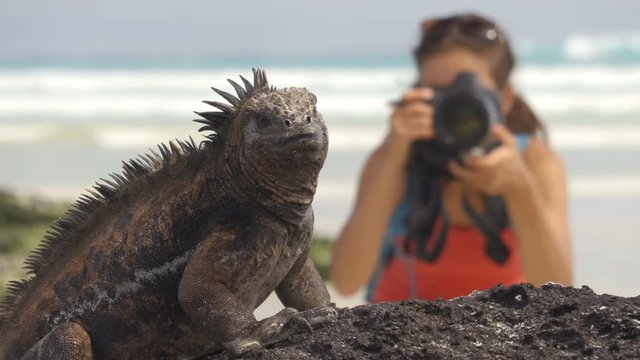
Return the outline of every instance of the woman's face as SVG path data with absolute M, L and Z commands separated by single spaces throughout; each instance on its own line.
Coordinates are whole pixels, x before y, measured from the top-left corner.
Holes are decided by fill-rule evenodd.
M 476 74 L 481 84 L 484 86 L 501 92 L 503 100 L 502 110 L 505 114 L 509 112 L 513 102 L 513 94 L 510 87 L 505 85 L 501 90 L 491 74 L 489 65 L 485 59 L 466 49 L 462 48 L 458 48 L 443 52 L 437 53 L 429 56 L 422 62 L 420 70 L 420 86 L 432 87 L 435 88 L 449 86 L 459 74 L 465 72 L 471 72 Z
M 445 51 L 428 56 L 422 63 L 420 70 L 420 85 L 428 87 L 442 87 L 450 85 L 458 75 L 463 72 L 470 72 L 475 73 L 483 86 L 497 90 L 498 86 L 494 80 L 491 74 L 488 63 L 481 57 L 468 50 L 461 48 Z

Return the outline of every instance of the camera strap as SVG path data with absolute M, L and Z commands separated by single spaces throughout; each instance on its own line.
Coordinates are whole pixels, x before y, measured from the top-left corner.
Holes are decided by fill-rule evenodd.
M 442 200 L 442 186 L 439 179 L 423 179 L 423 181 L 417 181 L 414 188 L 415 196 L 409 216 L 407 220 L 407 230 L 406 240 L 404 244 L 405 252 L 410 253 L 414 253 L 416 257 L 424 261 L 433 262 L 439 257 L 445 245 L 449 228 L 449 221 L 444 210 L 444 206 Z M 410 244 L 414 244 L 414 248 L 412 250 Z
M 501 235 L 502 231 L 506 225 L 507 214 L 504 202 L 500 197 L 494 196 L 488 197 L 485 204 L 485 211 L 483 214 L 475 210 L 466 193 L 463 193 L 463 204 L 465 211 L 479 231 L 484 235 L 486 242 L 485 250 L 488 256 L 499 264 L 504 264 L 510 255 L 510 250 L 505 244 Z

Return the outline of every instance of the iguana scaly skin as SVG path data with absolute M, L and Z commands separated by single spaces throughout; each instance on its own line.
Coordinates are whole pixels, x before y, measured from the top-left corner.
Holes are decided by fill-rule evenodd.
M 235 355 L 285 339 L 294 332 L 310 331 L 311 326 L 336 316 L 326 288 L 308 256 L 311 243 L 313 216 L 311 205 L 319 173 L 327 153 L 328 139 L 322 116 L 317 112 L 315 96 L 303 88 L 276 89 L 268 86 L 264 71 L 254 70 L 254 84 L 241 77 L 244 87 L 230 80 L 238 97 L 213 89 L 232 105 L 204 101 L 221 111 L 199 113 L 205 126 L 199 130 L 213 132 L 198 146 L 192 141 L 159 145 L 161 154 L 143 156 L 124 164 L 124 173 L 97 184 L 91 194 L 81 197 L 61 220 L 56 222 L 41 244 L 25 262 L 30 278 L 9 284 L 9 295 L 0 312 L 0 359 L 166 359 L 198 357 L 219 349 L 221 345 Z M 252 312 L 274 289 L 286 308 L 271 318 L 257 322 Z

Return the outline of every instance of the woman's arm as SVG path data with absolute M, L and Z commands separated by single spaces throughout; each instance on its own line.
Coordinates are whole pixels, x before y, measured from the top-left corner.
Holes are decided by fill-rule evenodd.
M 425 88 L 410 89 L 405 95 L 402 103 L 395 110 L 391 120 L 391 131 L 385 141 L 370 157 L 361 175 L 356 204 L 350 217 L 334 245 L 331 269 L 331 278 L 336 288 L 342 293 L 350 294 L 356 291 L 368 281 L 373 273 L 380 253 L 383 238 L 387 230 L 392 213 L 401 200 L 406 188 L 406 172 L 405 168 L 411 144 L 417 139 L 424 139 L 433 137 L 432 120 L 432 107 L 425 102 L 433 96 L 433 90 Z
M 521 188 L 508 193 L 505 197 L 509 214 L 520 243 L 524 269 L 530 282 L 536 285 L 540 285 L 549 281 L 557 282 L 566 285 L 571 285 L 573 281 L 573 265 L 569 226 L 567 180 L 564 165 L 559 156 L 545 144 L 538 141 L 531 141 L 525 155 L 525 161 L 530 172 L 526 173 Z
M 393 211 L 400 201 L 405 188 L 406 175 L 403 167 L 404 161 L 397 158 L 402 154 L 393 154 L 388 143 L 384 143 L 374 152 L 368 161 L 362 173 L 356 203 L 352 214 L 335 243 L 333 249 L 333 255 L 331 267 L 331 279 L 336 288 L 341 292 L 347 294 L 354 293 L 369 280 L 373 272 L 381 250 L 381 244 Z

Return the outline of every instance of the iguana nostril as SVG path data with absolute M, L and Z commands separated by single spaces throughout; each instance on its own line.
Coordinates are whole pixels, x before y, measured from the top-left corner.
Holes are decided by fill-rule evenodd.
M 289 120 L 285 120 L 285 125 L 287 126 L 291 126 L 291 122 Z
M 311 121 L 311 118 L 308 114 L 306 117 L 307 124 L 308 123 L 312 122 Z

